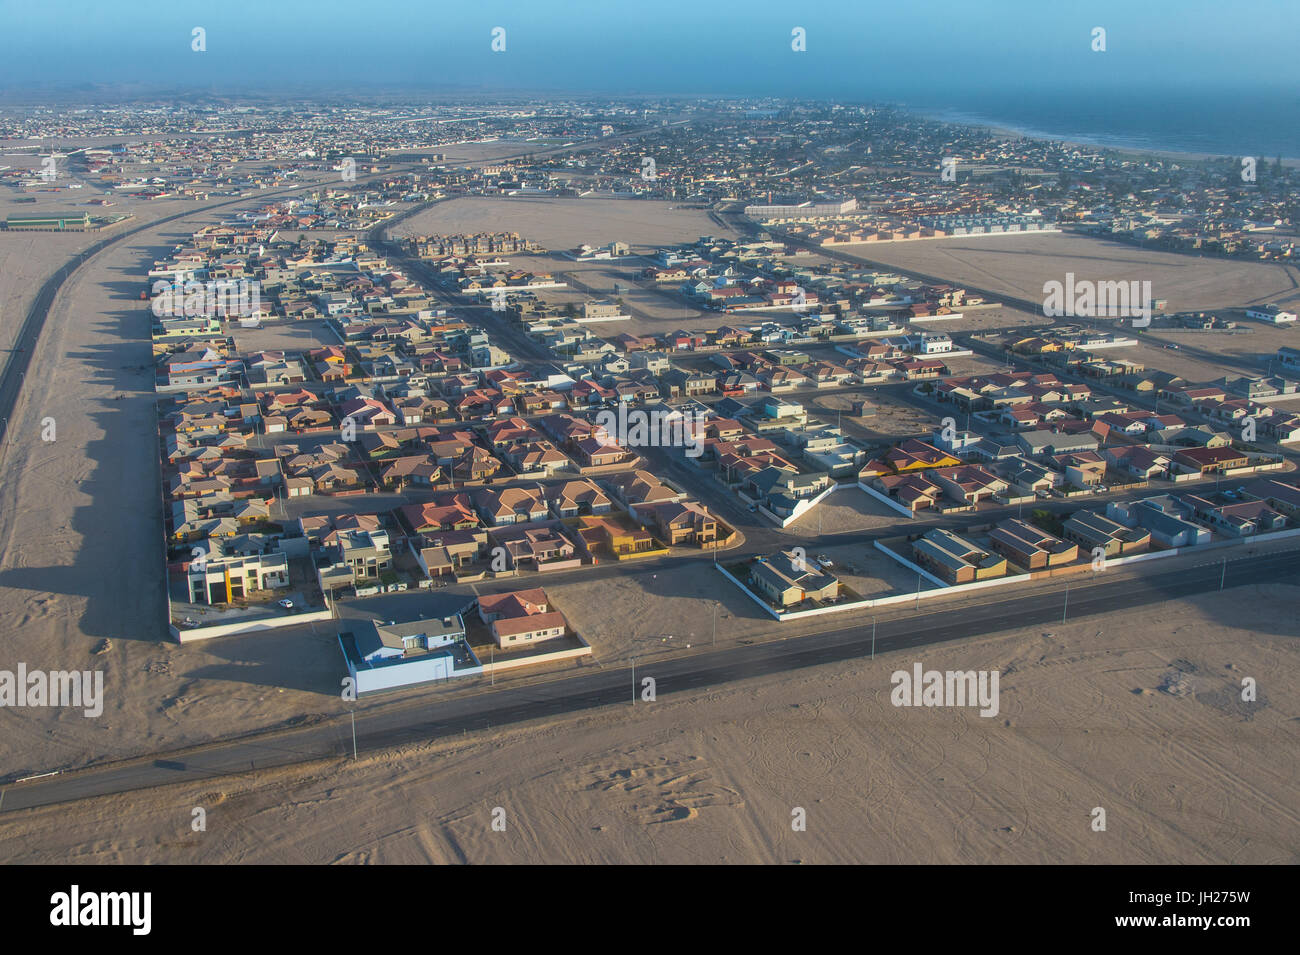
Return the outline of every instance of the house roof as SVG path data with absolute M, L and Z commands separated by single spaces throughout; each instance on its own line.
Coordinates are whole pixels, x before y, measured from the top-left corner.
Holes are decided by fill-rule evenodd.
M 549 600 L 543 588 L 534 588 L 525 590 L 489 595 L 481 595 L 478 599 L 479 609 L 485 616 L 494 614 L 507 618 L 536 615 L 546 613 L 549 606 Z

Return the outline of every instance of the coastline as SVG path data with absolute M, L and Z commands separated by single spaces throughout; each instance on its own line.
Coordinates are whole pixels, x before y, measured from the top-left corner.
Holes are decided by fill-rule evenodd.
M 979 117 L 950 110 L 912 107 L 904 104 L 899 109 L 920 118 L 935 122 L 985 131 L 996 136 L 1012 139 L 1026 139 L 1044 142 L 1056 142 L 1079 148 L 1172 160 L 1197 161 L 1217 159 L 1235 159 L 1237 155 L 1227 153 L 1146 147 L 1129 143 L 1107 142 L 1100 137 L 1059 135 L 1029 127 L 1019 127 L 1002 122 L 984 120 Z M 1300 157 L 1284 157 L 1281 161 L 1285 167 L 1300 168 Z

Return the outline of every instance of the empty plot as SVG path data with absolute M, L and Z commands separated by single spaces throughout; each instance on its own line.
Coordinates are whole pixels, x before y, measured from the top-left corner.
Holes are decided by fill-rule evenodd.
M 670 203 L 649 200 L 517 197 L 466 197 L 440 203 L 412 217 L 393 231 L 400 235 L 476 233 L 485 230 L 487 222 L 494 231 L 513 231 L 552 250 L 570 249 L 584 243 L 598 246 L 621 240 L 640 252 L 661 245 L 693 240 L 704 234 L 725 234 L 727 230 L 709 218 L 707 211 L 683 209 Z
M 847 248 L 846 253 L 896 268 L 939 277 L 952 283 L 967 284 L 1035 302 L 1043 301 L 1043 284 L 1049 281 L 1064 281 L 1067 273 L 1093 281 L 1150 281 L 1153 298 L 1168 300 L 1168 310 L 1203 309 L 1270 301 L 1296 291 L 1295 267 L 1154 251 L 1116 241 L 1068 233 L 947 239 L 924 242 L 883 244 L 860 250 Z

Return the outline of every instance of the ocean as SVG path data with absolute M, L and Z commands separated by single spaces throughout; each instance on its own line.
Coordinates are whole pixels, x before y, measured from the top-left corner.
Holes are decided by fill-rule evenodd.
M 929 118 L 966 125 L 985 125 L 1008 129 L 1030 137 L 1074 141 L 1098 146 L 1171 152 L 1300 159 L 1300 90 L 1208 91 L 1153 90 L 1137 87 L 1123 90 L 1053 92 L 1032 90 L 1014 92 L 956 93 L 941 100 L 933 95 L 900 103 L 906 109 Z

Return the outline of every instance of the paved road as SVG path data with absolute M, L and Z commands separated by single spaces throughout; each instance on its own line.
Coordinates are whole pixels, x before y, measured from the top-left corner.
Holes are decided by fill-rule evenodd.
M 176 221 L 201 215 L 230 206 L 262 204 L 298 191 L 321 188 L 322 182 L 311 182 L 205 205 L 198 205 L 170 215 L 129 227 L 116 227 L 101 240 L 76 255 L 43 283 L 20 326 L 0 377 L 0 445 L 5 441 L 11 416 L 35 350 L 37 342 L 56 296 L 70 276 L 83 264 L 112 245 L 138 234 Z M 359 185 L 392 175 L 393 169 L 382 173 L 359 177 Z
M 1300 580 L 1300 564 L 1294 551 L 1229 559 L 1226 565 L 1211 557 L 1204 565 L 1178 567 L 1134 577 L 1077 580 L 1067 591 L 1016 596 L 986 604 L 923 612 L 879 624 L 875 638 L 875 652 L 897 654 L 882 663 L 875 689 L 888 685 L 886 672 L 915 660 L 917 655 L 896 652 L 1031 625 L 1060 626 L 1064 612 L 1070 619 L 1176 599 L 1225 587 Z M 221 742 L 194 749 L 56 775 L 9 786 L 3 793 L 3 812 L 176 783 L 191 783 L 317 760 L 346 758 L 353 742 L 347 714 L 321 723 Z M 355 725 L 357 751 L 370 753 L 391 747 L 601 707 L 622 705 L 653 720 L 656 703 L 634 702 L 632 669 L 593 666 L 569 677 L 535 685 L 507 688 L 439 701 L 436 687 L 420 700 L 358 712 Z M 744 679 L 871 655 L 872 627 L 856 624 L 825 632 L 718 650 L 707 650 L 654 661 L 637 670 L 636 681 L 653 676 L 659 697 L 670 697 Z

